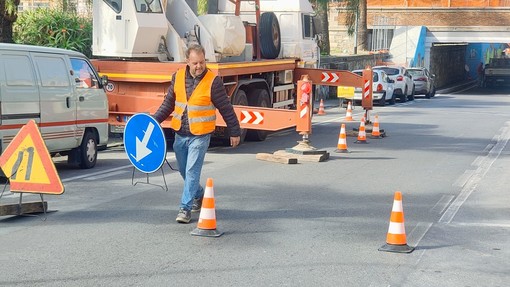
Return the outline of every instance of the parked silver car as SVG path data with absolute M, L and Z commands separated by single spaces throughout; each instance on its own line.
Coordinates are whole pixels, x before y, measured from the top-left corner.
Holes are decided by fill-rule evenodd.
M 373 67 L 373 70 L 383 70 L 391 79 L 395 81 L 394 86 L 394 93 L 399 97 L 401 102 L 404 102 L 408 100 L 414 100 L 414 96 L 415 92 L 414 84 L 411 76 L 405 67 L 396 65 L 391 65 L 387 66 L 377 66 Z
M 436 91 L 435 87 L 434 82 L 435 75 L 430 73 L 427 68 L 419 67 L 414 68 L 409 68 L 408 71 L 412 76 L 413 81 L 415 85 L 415 94 L 425 95 L 426 99 L 434 96 Z
M 383 70 L 373 70 L 373 74 L 372 95 L 373 103 L 381 106 L 385 105 L 387 101 L 391 104 L 395 104 L 396 96 L 394 93 L 394 81 L 389 78 Z M 356 88 L 354 91 L 354 101 L 359 104 L 362 100 L 362 93 L 361 88 Z M 355 70 L 351 72 L 361 76 L 362 76 L 363 70 Z

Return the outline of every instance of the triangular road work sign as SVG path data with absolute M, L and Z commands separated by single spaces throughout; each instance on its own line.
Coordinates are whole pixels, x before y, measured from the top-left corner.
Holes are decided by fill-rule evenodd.
M 0 157 L 0 166 L 10 182 L 10 191 L 15 192 L 41 193 L 48 194 L 63 194 L 64 188 L 39 130 L 34 120 L 30 120 L 27 124 L 23 126 L 7 147 Z

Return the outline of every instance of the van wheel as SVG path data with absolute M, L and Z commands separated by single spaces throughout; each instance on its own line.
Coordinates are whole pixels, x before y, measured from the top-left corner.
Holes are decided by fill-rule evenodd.
M 280 52 L 281 46 L 281 38 L 280 27 L 276 15 L 272 12 L 266 12 L 261 14 L 260 19 L 260 27 L 259 31 L 260 47 L 261 53 L 263 58 L 268 59 L 273 59 L 277 58 Z
M 83 169 L 88 169 L 94 167 L 96 163 L 97 159 L 97 140 L 93 132 L 89 131 L 86 131 L 81 144 L 80 149 L 80 161 L 79 166 Z
M 269 98 L 269 94 L 266 89 L 256 89 L 249 92 L 248 102 L 250 106 L 265 107 L 269 107 L 270 105 Z M 246 139 L 253 141 L 264 141 L 268 135 L 268 131 L 262 130 L 252 130 L 247 131 Z

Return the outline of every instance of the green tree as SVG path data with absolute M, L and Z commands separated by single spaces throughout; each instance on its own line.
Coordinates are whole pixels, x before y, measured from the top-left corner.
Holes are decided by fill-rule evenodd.
M 346 10 L 346 19 L 345 23 L 348 29 L 348 34 L 352 36 L 357 32 L 357 40 L 356 47 L 360 47 L 361 50 L 368 51 L 368 40 L 367 17 L 367 0 L 345 0 Z
M 63 9 L 56 9 L 40 8 L 38 9 L 26 11 L 20 14 L 13 28 L 14 34 L 14 42 L 22 44 L 27 44 L 51 47 L 56 47 L 73 50 L 81 52 L 91 58 L 92 34 L 92 19 L 80 16 L 73 12 L 64 12 Z
M 316 13 L 315 24 L 317 28 L 317 32 L 321 35 L 319 43 L 321 54 L 330 55 L 329 27 L 328 14 L 328 8 L 329 0 L 315 0 L 315 11 Z
M 13 24 L 17 19 L 17 8 L 21 0 L 0 0 L 0 42 L 12 43 L 14 42 L 13 37 Z

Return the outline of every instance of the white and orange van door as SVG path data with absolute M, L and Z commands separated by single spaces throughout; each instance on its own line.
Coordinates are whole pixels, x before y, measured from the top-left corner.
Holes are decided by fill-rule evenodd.
M 38 79 L 40 98 L 41 121 L 40 125 L 41 133 L 49 150 L 69 150 L 70 147 L 78 147 L 84 130 L 77 129 L 76 121 L 77 117 L 77 99 L 74 90 L 74 86 L 71 68 L 67 64 L 67 56 L 57 54 L 31 53 L 35 66 Z

